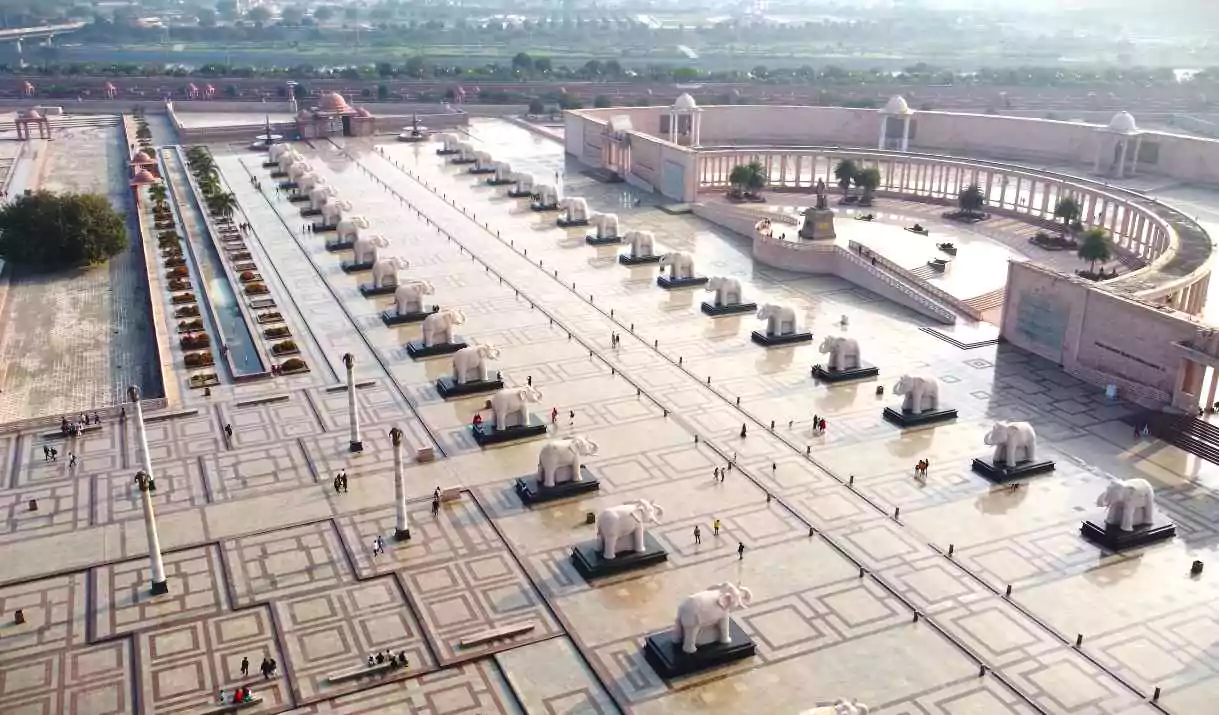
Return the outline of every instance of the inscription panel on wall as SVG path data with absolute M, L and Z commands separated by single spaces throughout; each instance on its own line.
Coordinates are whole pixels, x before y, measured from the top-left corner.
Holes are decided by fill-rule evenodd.
M 1070 306 L 1046 296 L 1033 292 L 1025 292 L 1017 303 L 1015 327 L 1018 339 L 1049 359 L 1061 362 L 1063 342 L 1071 311 Z

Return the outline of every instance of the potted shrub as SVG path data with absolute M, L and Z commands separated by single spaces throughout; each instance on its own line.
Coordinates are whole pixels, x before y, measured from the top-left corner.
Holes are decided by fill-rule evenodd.
M 214 373 L 203 373 L 192 375 L 189 380 L 189 383 L 192 388 L 201 388 L 219 384 L 219 380 Z
M 190 292 L 186 292 L 173 295 L 172 302 L 175 304 L 192 303 L 196 302 L 195 296 Z
M 208 347 L 210 344 L 210 336 L 206 333 L 198 333 L 196 334 L 189 334 L 185 335 L 180 338 L 180 346 L 184 349 L 196 349 Z
M 182 278 L 170 278 L 168 285 L 170 291 L 179 291 L 191 289 L 192 285 L 188 279 Z
M 189 274 L 188 268 L 184 265 L 174 266 L 167 274 L 167 277 L 174 278 L 178 278 L 187 277 Z
M 185 266 L 185 260 L 181 257 L 172 257 L 174 258 L 169 258 L 164 261 L 165 267 L 170 268 L 181 266 Z
M 258 274 L 249 270 L 245 270 L 247 271 L 242 271 L 239 275 L 239 280 L 243 283 L 249 283 L 254 281 L 260 278 Z
M 186 367 L 191 368 L 211 366 L 215 363 L 211 352 L 193 352 L 187 353 L 184 357 L 184 363 Z
M 187 305 L 176 309 L 174 313 L 174 318 L 190 318 L 199 316 L 199 311 L 197 306 L 191 305 Z
M 249 260 L 251 256 L 250 252 L 246 251 L 239 251 L 233 253 L 230 257 L 234 262 L 239 261 L 244 261 Z
M 259 313 L 256 320 L 260 323 L 268 323 L 281 322 L 283 319 L 281 313 L 274 311 Z
M 284 340 L 277 343 L 272 346 L 272 353 L 276 355 L 287 355 L 299 353 L 299 349 L 293 340 Z
M 277 326 L 264 330 L 264 336 L 269 339 L 277 339 L 290 337 L 291 333 L 289 329 L 285 326 Z
M 290 374 L 303 372 L 307 372 L 309 369 L 305 361 L 299 358 L 290 358 L 282 363 L 280 367 L 282 374 Z
M 246 285 L 244 290 L 247 295 L 263 295 L 269 293 L 269 289 L 262 282 L 253 282 Z
M 203 321 L 197 318 L 196 319 L 180 321 L 178 324 L 178 332 L 188 332 L 201 331 L 203 328 Z

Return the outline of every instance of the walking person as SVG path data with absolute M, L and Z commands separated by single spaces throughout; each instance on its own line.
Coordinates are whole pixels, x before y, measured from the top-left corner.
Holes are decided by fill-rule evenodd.
M 77 456 L 73 453 L 69 453 L 69 468 L 74 469 L 77 463 Z
M 249 673 L 249 661 L 248 657 L 243 657 L 240 666 L 241 675 L 244 677 L 248 677 Z
M 349 490 L 348 476 L 344 468 L 341 473 L 341 482 L 344 494 L 345 492 L 346 494 Z
M 740 433 L 740 438 L 747 438 L 747 425 L 744 423 L 742 423 Z
M 531 375 L 527 375 L 527 386 L 532 386 L 532 377 Z
M 434 496 L 431 503 L 431 510 L 433 517 L 437 516 L 440 509 L 441 504 L 439 496 Z
M 572 411 L 569 411 L 569 427 L 575 426 L 574 425 L 574 417 L 575 415 L 574 410 L 570 410 Z
M 719 534 L 721 523 L 720 519 L 716 518 L 713 523 L 713 536 L 718 536 Z
M 557 407 L 552 407 L 551 414 L 551 421 L 550 419 L 552 425 L 557 425 L 557 418 L 558 412 Z
M 44 444 L 43 448 L 44 455 L 44 461 L 50 461 L 50 448 Z
M 693 533 L 696 545 L 701 544 L 701 531 L 699 525 L 694 525 Z
M 742 542 L 738 542 L 737 553 L 738 551 L 738 559 L 743 561 L 743 555 L 745 551 L 745 546 Z
M 224 427 L 224 431 L 227 439 L 231 442 L 233 435 L 233 429 L 230 423 L 226 423 Z
M 336 474 L 333 481 L 333 486 L 336 493 L 337 494 L 341 493 L 342 489 L 341 490 L 342 484 L 341 477 L 337 474 Z
M 719 482 L 720 480 L 720 468 L 716 467 L 713 472 L 713 475 L 714 481 Z

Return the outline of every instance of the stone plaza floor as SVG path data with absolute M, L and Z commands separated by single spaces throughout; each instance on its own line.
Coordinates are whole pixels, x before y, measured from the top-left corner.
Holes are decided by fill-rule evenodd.
M 503 122 L 477 121 L 471 134 L 493 157 L 563 174 L 565 192 L 620 215 L 623 229 L 653 229 L 662 247 L 694 251 L 699 274 L 738 276 L 750 301 L 791 303 L 816 340 L 800 347 L 765 350 L 749 341 L 753 315 L 712 319 L 698 311 L 703 291 L 665 291 L 655 285 L 656 268 L 619 266 L 620 247 L 588 247 L 584 229 L 565 229 L 435 155 L 435 145 L 335 139 L 297 147 L 409 267 L 401 277 L 430 281 L 436 303 L 466 313 L 458 335 L 503 350 L 494 366 L 511 386 L 531 381 L 544 395 L 536 412 L 560 411 L 553 434 L 586 434 L 601 446 L 585 463 L 602 484 L 594 495 L 531 508 L 521 506 L 511 481 L 535 471 L 540 441 L 480 450 L 467 425 L 485 397 L 441 400 L 432 383 L 450 370 L 448 359 L 412 361 L 403 348 L 420 327 L 385 328 L 377 316 L 390 299 L 366 299 L 320 235 L 303 232 L 298 207 L 273 191 L 261 155 L 230 146 L 212 149 L 255 234 L 248 241 L 313 370 L 304 375 L 183 394 L 183 404 L 146 416 L 158 488 L 154 496 L 171 593 L 150 598 L 133 426 L 120 420 L 68 444 L 36 432 L 0 434 L 0 619 L 23 607 L 28 623 L 0 627 L 0 713 L 204 713 L 218 690 L 249 682 L 265 701 L 252 711 L 355 715 L 363 713 L 802 713 L 847 696 L 886 714 L 1207 713 L 1219 697 L 1219 620 L 1213 574 L 1189 578 L 1194 558 L 1215 566 L 1218 469 L 1159 442 L 1135 440 L 1121 419 L 1133 410 L 1038 359 L 995 343 L 964 350 L 923 331 L 923 319 L 835 277 L 805 276 L 752 264 L 748 242 L 691 216 L 670 215 L 626 185 L 601 185 L 564 162 L 561 147 Z M 679 599 L 722 580 L 751 587 L 755 602 L 735 618 L 757 644 L 757 657 L 704 675 L 666 681 L 641 657 L 643 636 L 671 628 Z M 649 531 L 670 553 L 666 564 L 589 585 L 571 567 L 569 547 L 595 536 L 584 514 L 640 497 L 664 506 L 664 521 Z M 1148 478 L 1180 531 L 1173 542 L 1120 555 L 1095 548 L 1077 534 L 1109 476 Z M 981 437 L 995 419 L 1030 419 L 1056 470 L 1014 490 L 993 486 L 969 470 L 970 458 L 988 454 Z M 910 370 L 934 374 L 959 420 L 937 428 L 901 431 L 880 418 L 895 378 Z M 824 334 L 856 336 L 881 379 L 826 387 L 809 375 Z M 412 540 L 393 543 L 391 426 L 403 428 L 409 452 L 430 445 L 441 459 L 407 466 Z M 328 679 L 384 647 L 408 652 L 410 670 L 335 685 Z M 354 354 L 365 452 L 349 455 L 342 352 Z M 460 640 L 489 629 L 526 622 L 534 629 L 506 640 L 465 648 Z M 435 487 L 464 490 L 433 517 L 428 500 Z M 329 483 L 340 468 L 350 474 L 351 492 L 337 495 Z M 256 671 L 263 656 L 277 659 L 279 671 L 267 681 Z M 920 457 L 932 463 L 925 482 L 911 476 Z M 814 413 L 829 422 L 824 437 L 809 431 Z M 733 458 L 736 466 L 720 484 L 711 473 Z M 44 443 L 61 449 L 58 462 L 43 461 Z M 387 538 L 384 556 L 370 552 L 376 535 Z M 251 679 L 238 672 L 241 658 L 251 659 Z

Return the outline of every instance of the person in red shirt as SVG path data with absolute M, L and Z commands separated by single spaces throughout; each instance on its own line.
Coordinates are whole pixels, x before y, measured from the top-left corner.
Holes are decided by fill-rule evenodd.
M 480 413 L 475 413 L 472 424 L 475 429 L 480 429 L 482 424 L 483 420 Z

